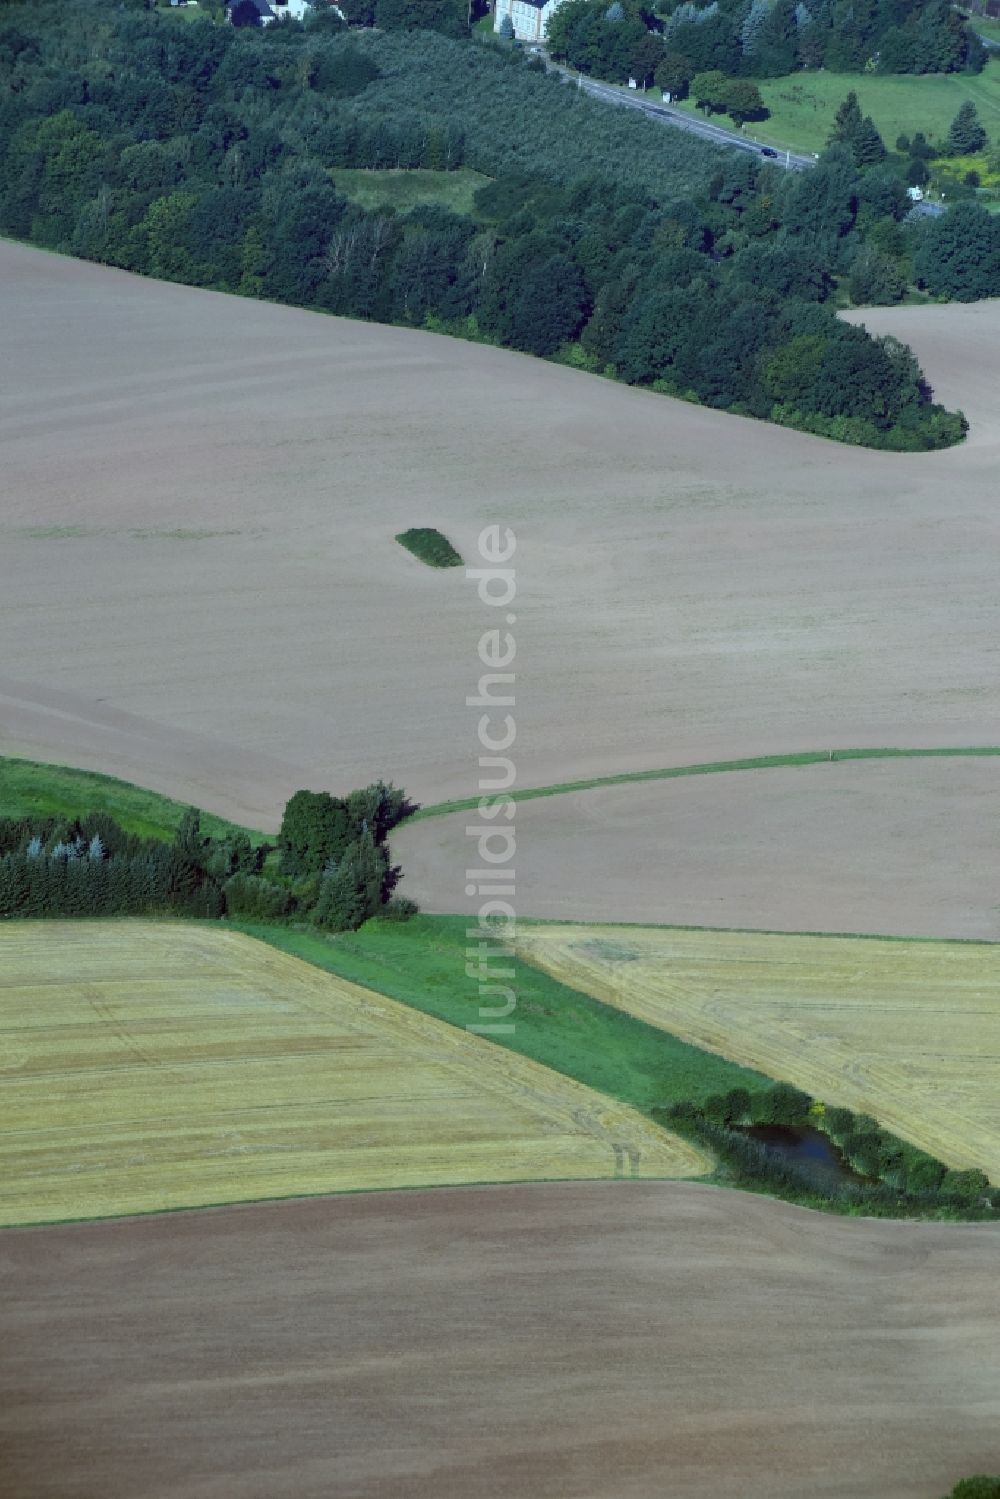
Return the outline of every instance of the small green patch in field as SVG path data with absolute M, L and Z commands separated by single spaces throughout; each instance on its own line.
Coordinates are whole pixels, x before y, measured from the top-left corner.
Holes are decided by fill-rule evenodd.
M 446 568 L 464 565 L 462 557 L 443 534 L 433 528 L 410 528 L 410 530 L 396 534 L 395 538 L 402 546 L 427 565 L 436 568 Z
M 510 1033 L 491 1036 L 490 1041 L 517 1052 L 644 1111 L 667 1101 L 696 1100 L 737 1087 L 757 1088 L 764 1082 L 759 1074 L 680 1041 L 661 1030 L 576 991 L 520 959 L 493 954 L 486 963 L 496 971 L 510 968 L 514 977 L 489 980 L 514 987 L 517 998 Z M 481 1024 L 480 1003 L 495 1004 L 495 999 L 480 1000 L 478 976 L 470 977 L 466 966 L 479 960 L 479 930 L 467 917 L 419 916 L 403 924 L 373 920 L 356 932 L 335 937 L 288 927 L 232 922 L 240 930 L 313 964 L 458 1027 Z
M 489 177 L 467 168 L 460 168 L 452 171 L 427 169 L 357 169 L 335 168 L 332 173 L 335 188 L 364 209 L 389 208 L 404 213 L 419 205 L 428 203 L 440 205 L 462 215 L 474 216 L 474 200 L 476 192 L 490 181 Z
M 73 818 L 88 812 L 106 812 L 126 831 L 145 837 L 172 839 L 187 808 L 184 804 L 130 783 L 92 772 L 0 756 L 0 817 L 18 817 L 30 815 Z M 217 839 L 246 832 L 255 845 L 265 841 L 266 835 L 204 812 L 201 818 L 202 830 Z

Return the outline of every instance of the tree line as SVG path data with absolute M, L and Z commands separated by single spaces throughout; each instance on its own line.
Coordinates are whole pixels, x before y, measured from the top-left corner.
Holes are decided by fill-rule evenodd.
M 761 1089 L 734 1088 L 724 1095 L 713 1095 L 696 1104 L 687 1100 L 652 1110 L 653 1117 L 672 1129 L 707 1146 L 716 1157 L 727 1180 L 738 1187 L 768 1191 L 789 1200 L 880 1216 L 922 1216 L 992 1218 L 1000 1204 L 986 1174 L 978 1169 L 952 1170 L 926 1152 L 882 1129 L 873 1117 L 819 1104 L 811 1095 L 785 1082 Z M 756 1126 L 777 1126 L 794 1131 L 807 1125 L 828 1135 L 854 1178 L 837 1178 L 805 1161 L 779 1159 L 751 1134 Z
M 775 78 L 803 69 L 825 68 L 833 72 L 924 73 L 981 72 L 987 51 L 967 22 L 944 0 L 766 0 L 660 0 L 652 12 L 646 0 L 566 0 L 548 21 L 547 44 L 552 55 L 584 73 L 619 83 L 631 78 L 682 93 L 696 74 L 717 70 L 728 77 Z
M 415 808 L 402 791 L 380 782 L 342 798 L 306 791 L 297 792 L 287 803 L 277 844 L 253 844 L 246 833 L 217 838 L 204 835 L 197 810 L 188 810 L 170 841 L 130 834 L 106 813 L 84 813 L 72 819 L 29 817 L 0 819 L 0 918 L 66 918 L 153 915 L 274 921 L 292 919 L 335 932 L 355 929 L 376 914 L 402 920 L 415 912 L 416 905 L 393 895 L 401 870 L 392 864 L 387 839 L 393 828 Z
M 991 254 L 993 221 L 955 247 L 951 225 L 908 226 L 905 183 L 885 162 L 865 163 L 849 140 L 836 142 L 811 172 L 792 175 L 583 98 L 511 49 L 455 41 L 429 32 L 348 32 L 285 23 L 262 32 L 104 8 L 91 0 L 66 8 L 40 0 L 0 17 L 0 122 L 7 148 L 0 163 L 0 230 L 36 243 L 157 277 L 359 317 L 446 331 L 564 361 L 701 403 L 866 445 L 909 451 L 945 446 L 962 438 L 965 420 L 935 404 L 908 349 L 837 320 L 831 300 L 841 279 L 873 300 L 893 300 L 921 266 L 931 289 L 951 291 L 947 279 Z M 361 207 L 337 188 L 338 169 L 419 165 L 445 172 L 469 165 L 488 177 L 468 215 L 428 203 L 405 214 Z

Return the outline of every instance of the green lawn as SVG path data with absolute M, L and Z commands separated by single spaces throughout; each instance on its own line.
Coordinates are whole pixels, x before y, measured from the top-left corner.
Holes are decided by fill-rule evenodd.
M 31 814 L 72 818 L 86 812 L 100 811 L 109 814 L 126 830 L 145 837 L 171 839 L 186 809 L 185 805 L 135 785 L 100 774 L 30 761 L 0 757 L 0 817 L 17 817 Z M 202 829 L 217 838 L 237 832 L 248 832 L 254 842 L 263 842 L 266 835 L 243 828 L 211 814 L 202 813 Z
M 969 17 L 969 23 L 972 29 L 986 39 L 1000 43 L 1000 21 L 983 16 Z
M 379 170 L 334 168 L 332 174 L 336 188 L 365 209 L 390 207 L 402 213 L 422 203 L 435 203 L 465 215 L 472 215 L 474 194 L 491 179 L 470 169 L 463 168 L 453 171 L 389 169 Z
M 942 142 L 962 102 L 973 101 L 992 145 L 1000 144 L 1000 54 L 978 75 L 881 75 L 802 72 L 759 83 L 761 95 L 771 115 L 764 121 L 747 123 L 743 135 L 780 148 L 806 154 L 822 152 L 828 141 L 836 109 L 852 89 L 857 95 L 863 113 L 871 115 L 888 148 L 893 151 L 897 136 L 922 130 L 932 141 Z M 692 100 L 674 101 L 674 107 L 701 117 Z M 725 128 L 735 128 L 725 114 L 708 117 Z
M 766 121 L 748 124 L 745 133 L 770 144 L 804 152 L 820 152 L 826 145 L 837 107 L 852 89 L 856 92 L 863 113 L 870 114 L 891 151 L 899 134 L 911 135 L 921 129 L 932 141 L 942 141 L 962 102 L 973 101 L 992 145 L 1000 143 L 1000 60 L 991 60 L 981 75 L 841 75 L 823 72 L 804 72 L 760 83 L 760 92 L 771 114 Z
M 657 1029 L 575 991 L 519 959 L 505 959 L 498 966 L 514 967 L 515 978 L 499 980 L 516 988 L 513 1034 L 492 1040 L 642 1110 L 681 1099 L 698 1099 L 739 1086 L 762 1086 L 762 1076 L 686 1044 Z M 404 924 L 374 920 L 357 932 L 337 936 L 264 924 L 232 923 L 238 929 L 342 977 L 368 987 L 460 1028 L 479 1021 L 478 978 L 466 976 L 467 917 L 419 916 Z

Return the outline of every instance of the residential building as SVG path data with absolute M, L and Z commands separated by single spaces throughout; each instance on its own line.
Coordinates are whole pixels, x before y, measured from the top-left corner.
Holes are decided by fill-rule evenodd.
M 548 20 L 564 0 L 495 0 L 494 30 L 500 33 L 505 15 L 509 17 L 513 26 L 515 38 L 520 41 L 539 44 L 544 42 Z

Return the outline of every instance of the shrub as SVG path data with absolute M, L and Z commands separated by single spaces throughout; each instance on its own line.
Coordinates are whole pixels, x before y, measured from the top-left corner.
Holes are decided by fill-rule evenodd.
M 1000 1475 L 976 1475 L 959 1481 L 946 1499 L 1000 1499 Z
M 906 1180 L 906 1190 L 912 1193 L 919 1194 L 936 1192 L 939 1188 L 947 1170 L 942 1163 L 928 1156 L 921 1155 L 918 1159 L 912 1162 L 908 1170 Z
M 839 1141 L 849 1135 L 855 1129 L 855 1116 L 850 1110 L 838 1107 L 828 1107 L 824 1115 L 824 1129 L 834 1140 Z
M 379 913 L 382 919 L 400 922 L 408 921 L 420 911 L 416 902 L 406 897 L 392 897 L 385 905 Z
M 754 1123 L 790 1127 L 800 1124 L 806 1116 L 812 1103 L 811 1096 L 789 1084 L 778 1083 L 772 1089 L 754 1095 L 751 1101 L 751 1116 Z
M 287 888 L 258 876 L 239 873 L 230 878 L 223 887 L 227 914 L 257 920 L 279 920 L 288 915 L 294 904 L 294 898 Z
M 412 529 L 397 534 L 395 538 L 403 547 L 429 566 L 437 568 L 446 568 L 464 565 L 462 557 L 442 533 L 433 528 L 410 528 Z

